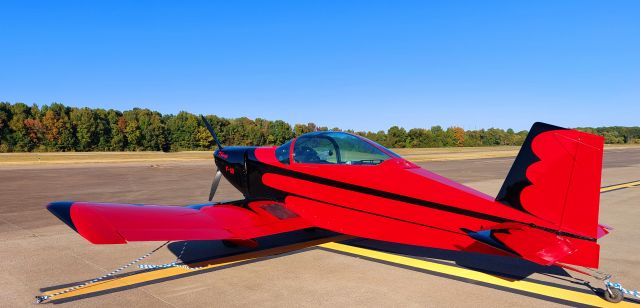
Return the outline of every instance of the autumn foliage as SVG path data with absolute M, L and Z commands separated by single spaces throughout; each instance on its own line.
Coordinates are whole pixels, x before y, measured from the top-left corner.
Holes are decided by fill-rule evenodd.
M 0 102 L 0 152 L 51 151 L 171 151 L 212 149 L 214 145 L 213 139 L 195 115 L 184 111 L 177 114 L 163 114 L 147 109 L 136 108 L 125 111 L 70 107 L 57 103 L 42 106 Z M 443 128 L 437 125 L 426 128 L 413 128 L 408 130 L 398 126 L 393 126 L 386 131 L 364 132 L 345 131 L 364 136 L 385 146 L 394 148 L 520 145 L 526 136 L 526 131 L 516 132 L 510 129 L 505 130 L 494 128 L 475 130 L 465 130 L 460 127 Z M 274 145 L 281 144 L 294 137 L 308 132 L 330 129 L 312 123 L 291 125 L 281 120 L 251 119 L 244 117 L 233 119 L 222 118 L 214 115 L 207 115 L 207 119 L 211 122 L 217 132 L 222 143 L 228 145 Z M 640 135 L 640 127 L 604 127 L 579 129 L 604 136 L 607 143 L 625 143 L 638 142 Z M 339 127 L 330 130 L 341 131 Z

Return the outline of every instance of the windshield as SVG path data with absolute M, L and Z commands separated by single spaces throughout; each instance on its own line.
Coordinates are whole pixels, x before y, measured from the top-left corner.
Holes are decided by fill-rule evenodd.
M 293 140 L 289 140 L 289 141 L 285 143 L 276 149 L 275 154 L 276 152 L 276 157 L 281 163 L 285 164 L 289 164 L 290 160 L 289 155 L 290 157 L 290 146 Z
M 299 163 L 324 164 L 370 165 L 376 165 L 391 158 L 391 157 L 370 143 L 360 138 L 350 134 L 339 132 L 319 132 L 304 135 L 298 138 L 294 145 L 294 162 Z

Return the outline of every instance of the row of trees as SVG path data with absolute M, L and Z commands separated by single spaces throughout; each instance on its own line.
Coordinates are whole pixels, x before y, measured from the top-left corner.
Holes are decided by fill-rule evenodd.
M 184 111 L 174 115 L 163 115 L 158 112 L 139 108 L 126 111 L 70 107 L 57 103 L 40 107 L 21 103 L 0 102 L 0 152 L 51 151 L 138 151 L 142 150 L 163 151 L 196 150 L 209 149 L 213 147 L 213 139 L 196 115 Z M 428 128 L 414 128 L 407 131 L 399 126 L 393 126 L 386 131 L 370 132 L 350 132 L 359 134 L 388 147 L 442 147 L 465 146 L 521 145 L 528 131 L 515 132 L 511 129 L 505 130 L 495 128 L 466 131 L 458 126 L 445 129 L 439 126 Z M 312 123 L 291 125 L 281 120 L 272 121 L 259 118 L 252 120 L 245 117 L 234 119 L 227 119 L 208 114 L 207 118 L 212 124 L 223 144 L 234 145 L 268 145 L 281 144 L 294 137 L 309 132 L 320 130 L 330 130 L 326 127 L 319 127 Z M 640 127 L 579 128 L 579 129 L 604 136 L 607 143 L 626 143 L 637 142 L 640 138 Z M 340 128 L 332 128 L 334 132 Z

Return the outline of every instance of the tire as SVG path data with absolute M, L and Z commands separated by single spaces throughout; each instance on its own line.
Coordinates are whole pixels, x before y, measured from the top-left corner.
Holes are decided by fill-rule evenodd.
M 620 289 L 614 288 L 612 287 L 608 289 L 610 290 L 605 290 L 604 293 L 604 299 L 608 301 L 609 302 L 616 303 L 620 302 L 624 299 L 624 295 Z

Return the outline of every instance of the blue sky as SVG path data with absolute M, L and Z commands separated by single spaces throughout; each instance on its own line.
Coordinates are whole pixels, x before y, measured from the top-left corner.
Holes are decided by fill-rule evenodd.
M 457 125 L 469 129 L 492 127 L 526 129 L 536 120 L 564 126 L 640 125 L 640 1 L 201 1 L 1 1 L 0 101 L 46 104 L 57 102 L 77 106 L 125 109 L 144 107 L 172 114 L 181 110 L 231 117 L 247 116 L 362 130 L 380 130 L 396 124 L 407 128 Z

